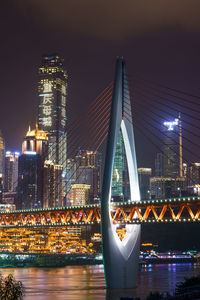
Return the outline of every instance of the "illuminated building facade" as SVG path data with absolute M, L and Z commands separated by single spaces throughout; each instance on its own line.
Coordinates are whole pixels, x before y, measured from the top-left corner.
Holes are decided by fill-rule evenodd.
M 4 204 L 15 204 L 17 200 L 17 191 L 13 192 L 5 192 L 3 193 L 2 202 Z
M 179 196 L 185 192 L 186 177 L 185 179 L 184 174 L 183 164 L 182 157 L 182 129 L 180 116 L 172 121 L 165 121 L 162 126 L 163 134 L 163 147 L 162 145 L 163 152 L 157 154 L 155 162 L 155 177 L 150 178 L 150 188 L 151 198 L 169 198 L 175 196 Z
M 182 130 L 180 118 L 177 118 L 172 121 L 167 122 L 167 121 L 163 123 L 164 140 L 163 141 L 163 176 L 166 177 L 170 177 L 174 178 L 178 177 L 182 177 Z
M 90 199 L 90 185 L 84 184 L 73 184 L 72 187 L 72 205 L 85 205 L 89 203 Z
M 95 151 L 87 150 L 83 150 L 78 153 L 80 154 L 76 156 L 76 173 L 75 182 L 78 184 L 83 184 L 90 185 L 90 191 L 92 198 L 95 198 L 101 195 L 101 175 L 102 161 L 102 157 L 101 153 Z
M 85 243 L 87 242 L 83 239 L 80 227 L 77 226 L 75 227 L 64 226 L 55 228 L 52 227 L 48 228 L 24 228 L 20 227 L 16 228 L 1 228 L 0 233 L 0 252 L 12 252 L 10 253 L 18 252 L 16 253 L 22 252 L 22 254 L 27 253 L 40 253 L 38 254 L 46 253 L 59 254 L 57 253 L 67 254 L 91 254 L 95 253 L 94 247 Z
M 42 189 L 43 167 L 43 162 L 40 155 L 35 152 L 30 151 L 30 152 L 27 151 L 19 157 L 18 170 L 18 192 L 17 209 L 26 209 L 39 208 L 43 206 L 42 201 Z
M 0 202 L 2 202 L 3 192 L 3 176 L 4 175 L 0 174 Z
M 10 212 L 16 210 L 16 208 L 15 204 L 5 204 L 1 203 L 0 206 L 0 212 Z
M 22 145 L 22 153 L 26 153 L 26 151 L 31 152 L 35 152 L 41 156 L 42 156 L 43 159 L 46 159 L 48 155 L 48 136 L 47 132 L 38 129 L 38 125 L 36 122 L 36 125 L 35 129 L 31 130 L 30 126 Z
M 5 160 L 5 167 L 4 186 L 4 192 L 12 192 L 16 191 L 18 183 L 18 160 L 20 153 L 18 152 L 14 152 L 6 151 Z
M 196 194 L 200 195 L 200 162 L 196 162 L 192 163 L 188 164 L 190 165 L 185 165 L 185 171 L 187 182 L 187 189 L 190 195 L 191 194 Z
M 58 165 L 55 164 L 51 161 L 46 160 L 44 163 L 43 178 L 43 207 L 46 208 L 50 207 L 63 206 L 63 191 L 62 170 L 62 166 Z
M 44 183 L 43 185 L 44 167 L 44 161 L 47 156 L 48 152 L 48 137 L 46 132 L 42 130 L 38 129 L 38 124 L 32 131 L 30 126 L 22 144 L 22 154 L 19 158 L 18 167 L 18 190 L 17 209 L 22 209 L 39 208 L 43 207 L 43 191 Z
M 39 104 L 38 117 L 39 129 L 41 129 L 48 133 L 49 142 L 48 151 L 48 160 L 50 160 L 57 165 L 62 166 L 64 175 L 66 173 L 67 153 L 67 146 L 66 123 L 66 106 L 67 84 L 67 74 L 64 68 L 63 63 L 63 59 L 56 55 L 50 55 L 48 56 L 43 56 L 41 65 L 40 65 L 38 74 L 39 76 L 38 88 L 39 98 Z
M 5 144 L 2 134 L 1 129 L 0 131 L 0 173 L 2 176 L 3 178 L 4 176 L 4 165 L 5 149 Z

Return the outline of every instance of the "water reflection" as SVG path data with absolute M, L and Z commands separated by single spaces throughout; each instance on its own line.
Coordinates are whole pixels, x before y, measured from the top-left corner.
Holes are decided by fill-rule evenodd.
M 3 276 L 12 273 L 19 280 L 21 280 L 26 288 L 26 293 L 25 300 L 62 300 L 66 299 L 75 300 L 114 300 L 118 299 L 114 291 L 106 291 L 105 286 L 103 265 L 98 265 L 94 266 L 68 266 L 64 268 L 56 268 L 52 269 L 46 268 L 34 268 L 2 269 Z M 150 291 L 167 291 L 172 292 L 177 284 L 175 283 L 182 281 L 186 277 L 193 276 L 200 273 L 200 266 L 196 264 L 172 264 L 168 265 L 162 264 L 160 265 L 154 265 L 142 266 L 139 271 L 137 287 L 135 291 L 128 291 L 129 294 L 121 294 L 118 290 L 118 295 L 130 297 L 137 296 L 143 300 Z

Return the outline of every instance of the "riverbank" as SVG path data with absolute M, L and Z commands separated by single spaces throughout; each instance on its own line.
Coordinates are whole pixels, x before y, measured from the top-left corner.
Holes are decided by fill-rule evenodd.
M 67 254 L 41 254 L 35 253 L 37 254 L 7 253 L 2 253 L 0 256 L 0 268 L 4 268 L 39 267 L 45 267 L 50 268 L 59 267 L 63 267 L 71 265 L 98 265 L 103 263 L 102 255 L 81 255 L 75 254 L 71 255 Z M 158 258 L 160 257 L 144 258 L 140 259 L 140 265 L 158 264 L 162 264 L 185 263 L 196 263 L 199 261 L 195 257 L 191 257 L 166 257 Z

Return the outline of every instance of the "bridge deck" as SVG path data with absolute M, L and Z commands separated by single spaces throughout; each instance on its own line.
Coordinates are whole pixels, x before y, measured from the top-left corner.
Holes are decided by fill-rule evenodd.
M 111 203 L 110 208 L 111 216 L 114 224 L 134 224 L 149 223 L 172 222 L 196 222 L 200 221 L 200 197 L 186 197 L 182 198 L 160 199 L 154 200 L 150 200 L 135 202 L 125 202 Z M 101 219 L 100 214 L 100 204 L 89 204 L 91 205 L 64 207 L 59 207 L 44 209 L 20 210 L 9 212 L 0 212 L 0 227 L 41 227 L 87 225 L 91 225 L 96 223 L 100 223 Z

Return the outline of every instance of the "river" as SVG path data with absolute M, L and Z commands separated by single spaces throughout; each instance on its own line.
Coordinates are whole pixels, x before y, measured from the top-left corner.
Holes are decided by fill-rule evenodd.
M 103 265 L 94 265 L 90 266 L 69 266 L 62 268 L 28 268 L 2 269 L 1 271 L 3 275 L 13 274 L 17 280 L 21 280 L 26 289 L 25 300 L 100 300 L 104 299 L 108 300 L 110 298 L 106 294 Z M 144 300 L 150 291 L 156 291 L 158 290 L 162 292 L 167 291 L 171 292 L 175 289 L 176 283 L 183 281 L 184 277 L 188 277 L 200 274 L 200 265 L 196 264 L 187 264 L 165 264 L 141 266 L 139 271 L 137 287 L 135 292 L 137 296 Z

